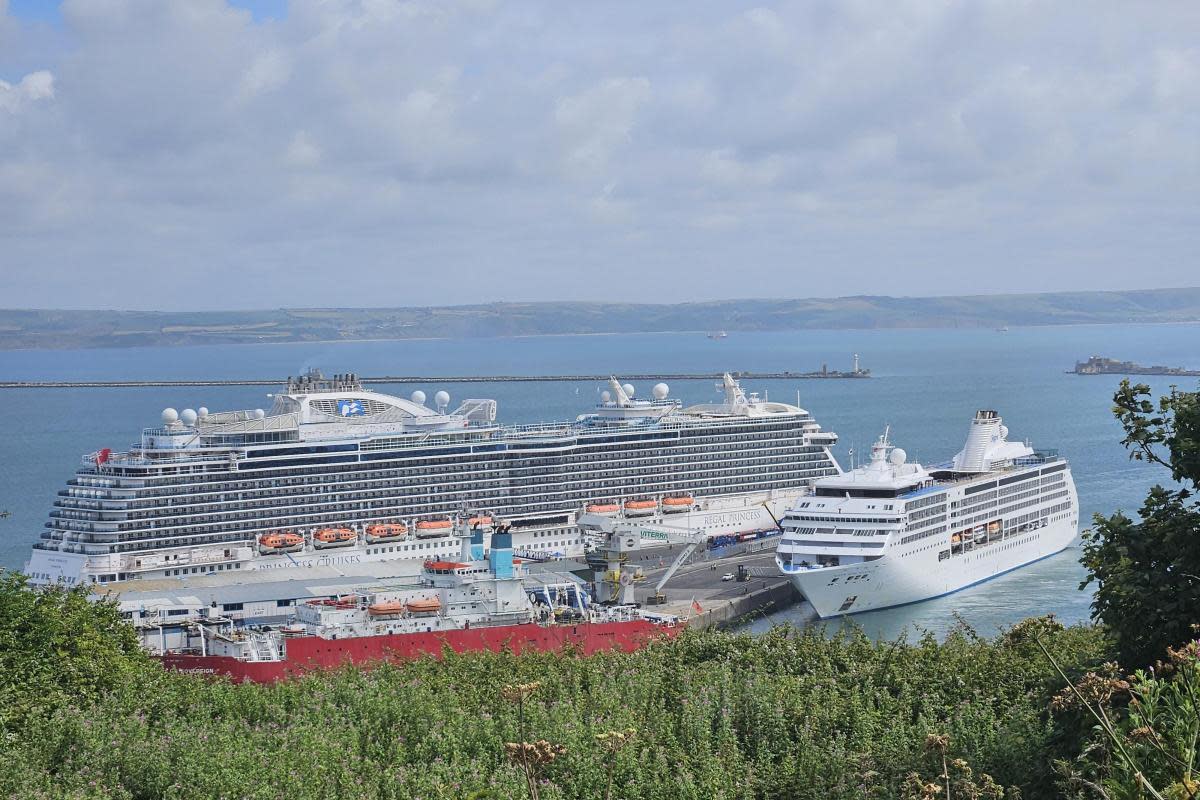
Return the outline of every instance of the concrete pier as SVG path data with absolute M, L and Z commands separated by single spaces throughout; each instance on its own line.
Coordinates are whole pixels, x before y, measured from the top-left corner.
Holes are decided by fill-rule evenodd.
M 706 553 L 699 559 L 679 570 L 662 590 L 668 602 L 653 606 L 647 602 L 664 569 L 656 566 L 646 569 L 646 580 L 636 593 L 645 610 L 675 615 L 686 620 L 689 627 L 699 629 L 730 627 L 760 614 L 769 614 L 803 601 L 801 596 L 784 576 L 778 573 L 774 560 L 775 539 L 762 541 L 763 549 L 718 558 Z M 737 575 L 739 565 L 745 566 L 751 573 L 749 581 L 721 580 L 726 575 Z M 674 555 L 663 549 L 661 558 L 668 564 Z M 700 607 L 699 611 L 692 605 L 693 601 Z M 650 558 L 658 558 L 653 550 Z
M 95 381 L 0 381 L 0 389 L 190 387 L 221 386 L 283 386 L 288 382 L 284 377 L 263 379 L 202 379 Z M 594 375 L 497 375 L 475 376 L 383 376 L 358 378 L 362 384 L 415 384 L 511 382 L 589 382 L 608 381 L 610 374 Z M 862 379 L 871 377 L 868 370 L 845 372 L 823 370 L 815 372 L 736 372 L 731 374 L 739 380 L 812 379 Z M 662 373 L 658 374 L 620 374 L 620 379 L 626 381 L 687 380 L 721 380 L 723 373 Z

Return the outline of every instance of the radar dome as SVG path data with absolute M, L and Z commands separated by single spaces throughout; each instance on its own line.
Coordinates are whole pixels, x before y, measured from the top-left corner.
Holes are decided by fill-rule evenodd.
M 254 419 L 263 419 L 266 415 L 264 410 L 260 408 L 254 410 Z
M 623 385 L 622 389 L 628 396 L 633 397 L 635 394 L 635 389 L 633 385 L 628 383 Z
M 190 408 L 189 408 L 182 411 L 180 415 L 180 421 L 187 426 L 191 426 L 196 423 L 198 416 L 197 412 Z
M 669 388 L 668 384 L 660 382 L 654 386 L 652 391 L 655 399 L 660 400 L 666 399 L 669 393 Z
M 889 457 L 889 462 L 895 466 L 899 466 L 905 463 L 907 458 L 907 452 L 901 448 L 894 448 Z
M 607 403 L 611 402 L 612 398 L 611 394 L 608 390 L 601 392 L 600 398 L 603 403 Z
M 410 397 L 413 402 L 423 406 L 426 401 L 426 395 L 422 390 L 417 390 L 412 393 Z
M 1001 439 L 1007 439 L 1009 431 L 1007 426 L 1001 425 L 1000 430 L 1000 435 Z
M 450 394 L 442 389 L 435 394 L 435 402 L 440 408 L 448 405 L 450 401 Z
M 179 415 L 175 408 L 166 408 L 162 411 L 161 418 L 163 423 L 169 425 L 178 421 Z
M 201 406 L 197 411 L 198 418 L 203 419 L 209 415 L 209 411 L 207 407 Z

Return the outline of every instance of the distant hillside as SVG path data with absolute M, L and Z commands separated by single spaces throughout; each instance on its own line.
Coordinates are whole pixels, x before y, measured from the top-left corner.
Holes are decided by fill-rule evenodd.
M 279 342 L 447 337 L 461 338 L 521 335 L 669 331 L 983 327 L 1096 323 L 1151 323 L 1200 321 L 1200 288 L 1109 292 L 1083 292 L 914 298 L 859 296 L 828 299 L 736 300 L 667 305 L 655 304 L 544 302 L 417 308 L 339 309 L 289 309 L 231 312 L 157 312 L 66 310 L 0 310 L 0 349 L 107 347 L 217 343 Z

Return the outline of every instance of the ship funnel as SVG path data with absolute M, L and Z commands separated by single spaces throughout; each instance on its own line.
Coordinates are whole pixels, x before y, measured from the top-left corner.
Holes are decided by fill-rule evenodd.
M 627 407 L 632 404 L 630 394 L 626 388 L 629 385 L 622 386 L 615 376 L 610 376 L 609 382 L 611 398 L 618 407 Z
M 996 446 L 1002 444 L 1003 435 L 1002 419 L 995 410 L 979 410 L 972 421 L 964 447 L 953 459 L 954 471 L 974 473 L 988 471 L 991 467 L 990 451 L 997 450 Z
M 495 577 L 499 579 L 514 578 L 512 543 L 512 536 L 508 525 L 500 525 L 495 528 L 492 534 L 490 557 L 490 568 Z

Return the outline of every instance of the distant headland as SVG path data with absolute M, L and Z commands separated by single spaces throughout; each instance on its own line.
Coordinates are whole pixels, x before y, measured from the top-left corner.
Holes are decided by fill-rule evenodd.
M 1200 322 L 1200 287 L 1106 292 L 1077 292 L 931 297 L 856 296 L 836 298 L 733 300 L 672 304 L 640 304 L 597 302 L 503 302 L 461 306 L 352 309 L 322 308 L 239 311 L 162 312 L 90 310 L 0 310 L 0 349 L 44 349 L 320 341 L 345 341 L 648 332 L 729 332 L 830 329 L 961 328 L 1006 329 L 1010 326 L 1116 323 Z

